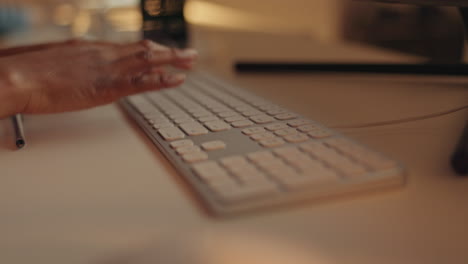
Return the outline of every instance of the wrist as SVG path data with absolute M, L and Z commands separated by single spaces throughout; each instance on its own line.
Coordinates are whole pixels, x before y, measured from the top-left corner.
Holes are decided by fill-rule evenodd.
M 24 109 L 25 103 L 24 97 L 18 84 L 15 80 L 14 72 L 10 71 L 7 67 L 0 66 L 0 118 L 2 118 L 13 115 L 19 113 Z

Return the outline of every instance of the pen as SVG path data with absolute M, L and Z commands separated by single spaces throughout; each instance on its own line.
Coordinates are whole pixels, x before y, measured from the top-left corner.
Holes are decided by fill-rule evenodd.
M 23 148 L 26 144 L 24 134 L 22 117 L 21 114 L 17 114 L 11 117 L 14 129 L 15 135 L 15 144 L 19 150 L 20 149 Z
M 451 163 L 454 170 L 460 175 L 467 175 L 468 173 L 468 121 L 467 121 L 460 140 L 457 145 L 456 149 L 453 155 L 452 156 Z

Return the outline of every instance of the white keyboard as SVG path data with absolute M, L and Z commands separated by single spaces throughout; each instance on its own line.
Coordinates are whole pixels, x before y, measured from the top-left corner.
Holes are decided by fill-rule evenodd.
M 190 74 L 185 84 L 176 88 L 132 96 L 122 100 L 123 107 L 171 162 L 185 179 L 201 197 L 208 209 L 215 214 L 226 215 L 244 211 L 303 200 L 312 200 L 352 192 L 399 185 L 404 182 L 403 169 L 398 163 L 314 121 L 308 119 L 266 100 L 205 73 L 198 72 Z

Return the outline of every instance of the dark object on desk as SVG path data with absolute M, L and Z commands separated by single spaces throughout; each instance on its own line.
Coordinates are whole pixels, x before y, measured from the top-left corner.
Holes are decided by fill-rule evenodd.
M 458 174 L 463 175 L 468 175 L 468 120 L 467 122 L 461 136 L 460 140 L 452 157 L 451 162 L 453 168 Z
M 393 74 L 440 75 L 466 76 L 468 72 L 468 65 L 464 64 L 377 64 L 355 63 L 296 63 L 274 62 L 269 62 L 265 63 L 261 62 L 239 62 L 234 65 L 237 72 L 255 72 L 259 73 L 264 72 L 284 73 L 305 72 L 329 72 L 352 73 L 370 73 Z
M 25 138 L 24 136 L 23 123 L 21 114 L 16 114 L 16 115 L 11 117 L 12 123 L 14 128 L 15 136 L 15 144 L 17 147 L 19 149 L 23 148 L 26 144 Z
M 187 24 L 184 17 L 183 10 L 185 0 L 141 0 L 140 5 L 143 21 L 143 38 L 153 40 L 166 45 L 182 48 L 186 47 L 187 37 Z
M 462 20 L 456 8 L 451 7 L 416 5 L 407 4 L 403 5 L 396 5 L 388 3 L 371 3 L 364 1 L 348 1 L 346 4 L 343 27 L 343 38 L 347 41 L 355 43 L 363 43 L 377 47 L 386 49 L 415 55 L 427 58 L 429 62 L 446 64 L 453 63 L 457 63 L 463 59 L 464 43 L 464 30 Z

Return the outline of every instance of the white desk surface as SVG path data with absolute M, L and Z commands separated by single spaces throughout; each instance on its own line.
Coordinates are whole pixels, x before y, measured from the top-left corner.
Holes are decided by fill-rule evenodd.
M 165 159 L 130 119 L 115 104 L 81 112 L 39 116 L 26 116 L 25 124 L 28 147 L 17 152 L 13 147 L 10 123 L 6 119 L 0 122 L 0 263 L 23 264 L 87 263 L 91 264 L 144 263 L 200 263 L 207 264 L 256 263 L 316 263 L 323 264 L 350 263 L 413 263 L 442 263 L 459 264 L 468 262 L 468 179 L 457 177 L 450 169 L 448 161 L 468 115 L 467 110 L 440 117 L 396 125 L 356 129 L 339 129 L 345 133 L 403 162 L 408 168 L 407 185 L 399 189 L 349 196 L 318 203 L 308 203 L 225 219 L 212 218 L 200 210 L 193 194 Z M 234 79 L 252 90 L 292 109 L 332 127 L 417 116 L 455 108 L 468 103 L 468 90 L 464 82 L 422 77 L 408 78 L 325 75 L 231 75 Z M 222 60 L 221 71 L 227 72 L 228 61 Z

